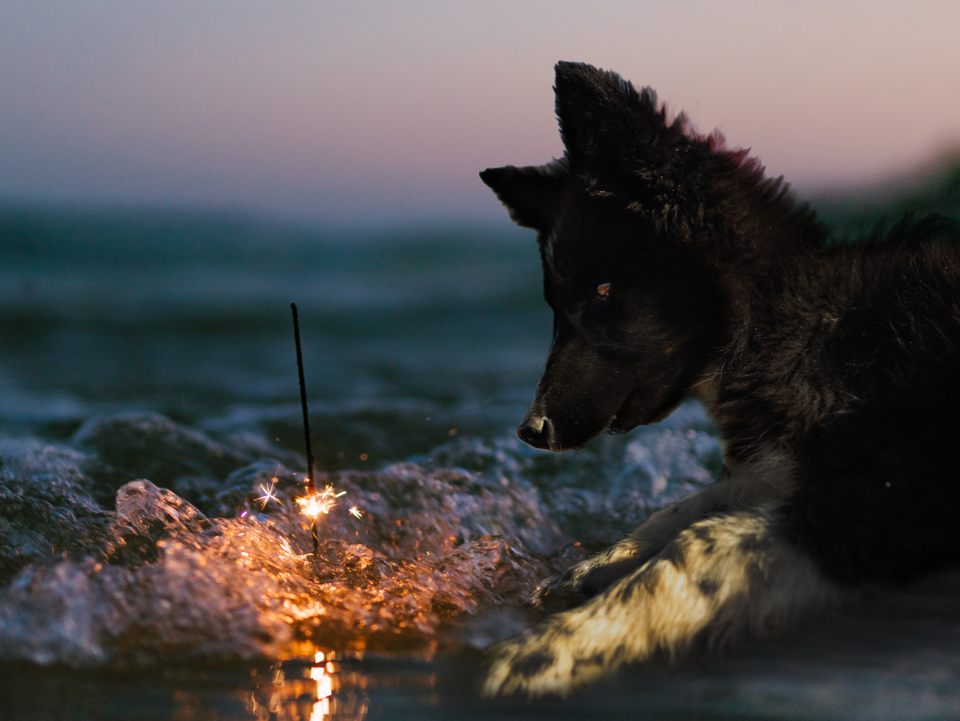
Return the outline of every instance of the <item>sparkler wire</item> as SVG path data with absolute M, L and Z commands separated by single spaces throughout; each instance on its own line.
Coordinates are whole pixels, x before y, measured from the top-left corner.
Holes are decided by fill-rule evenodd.
M 308 477 L 309 481 L 308 486 L 309 495 L 312 500 L 315 496 L 314 461 L 312 451 L 309 426 L 306 391 L 302 355 L 297 308 L 295 303 L 291 303 L 295 336 L 302 412 L 304 428 L 307 459 Z M 317 516 L 314 516 L 312 524 L 312 535 L 314 556 L 318 556 L 318 537 Z

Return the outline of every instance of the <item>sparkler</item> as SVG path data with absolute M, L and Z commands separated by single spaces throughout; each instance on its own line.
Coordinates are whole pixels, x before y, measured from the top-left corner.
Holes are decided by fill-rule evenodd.
M 314 557 L 319 558 L 318 518 L 320 514 L 327 514 L 336 504 L 336 499 L 346 494 L 346 490 L 338 493 L 332 485 L 327 485 L 322 492 L 317 493 L 314 475 L 314 461 L 311 444 L 308 415 L 307 401 L 297 309 L 296 304 L 291 303 L 295 336 L 298 368 L 307 460 L 307 497 L 294 499 L 303 513 L 312 519 L 312 536 Z M 261 501 L 264 508 L 270 500 L 280 502 L 273 492 L 278 478 L 273 478 L 270 487 L 260 486 L 265 495 L 255 499 Z M 360 518 L 363 512 L 356 506 L 352 506 L 349 511 L 355 518 Z M 365 460 L 366 453 L 360 457 Z
M 308 515 L 312 515 L 312 535 L 314 556 L 318 558 L 319 550 L 319 544 L 317 522 L 317 517 L 321 511 L 312 512 L 317 503 L 314 475 L 314 462 L 311 445 L 308 416 L 307 401 L 298 318 L 296 303 L 291 303 L 295 336 L 301 400 L 307 459 L 308 481 L 308 494 L 306 507 L 310 509 L 303 511 Z

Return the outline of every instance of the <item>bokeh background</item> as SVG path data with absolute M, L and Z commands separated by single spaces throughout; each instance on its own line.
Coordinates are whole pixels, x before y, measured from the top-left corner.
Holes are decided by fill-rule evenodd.
M 515 435 L 540 374 L 552 332 L 532 231 L 517 229 L 477 175 L 486 166 L 540 164 L 563 154 L 553 112 L 553 65 L 559 60 L 587 61 L 657 90 L 672 113 L 684 109 L 701 133 L 719 128 L 732 146 L 747 147 L 846 237 L 907 212 L 960 213 L 960 3 L 927 1 L 485 2 L 19 0 L 0 2 L 0 719 L 160 719 L 635 718 L 640 708 L 652 718 L 960 718 L 960 610 L 955 592 L 885 605 L 666 675 L 641 671 L 565 703 L 480 703 L 475 650 L 530 623 L 516 601 L 542 577 L 619 538 L 647 515 L 719 476 L 723 460 L 716 428 L 694 400 L 659 425 L 593 440 L 584 450 L 557 455 L 528 448 Z M 305 553 L 310 531 L 292 509 L 306 467 L 290 309 L 299 304 L 316 470 L 348 495 L 323 523 L 324 541 L 351 541 L 331 580 L 290 554 L 274 569 L 274 550 L 289 541 Z M 346 657 L 327 698 L 304 674 L 315 657 L 279 643 L 295 633 L 318 644 L 335 631 L 370 640 L 367 657 Z M 192 504 L 225 532 L 211 535 L 168 523 L 168 504 Z M 120 534 L 138 503 L 163 521 L 135 544 Z M 350 569 L 378 554 L 390 557 L 393 571 L 361 588 Z M 147 477 L 169 493 L 117 504 L 118 490 Z M 373 649 L 411 619 L 408 652 L 376 657 Z M 144 554 L 111 555 L 96 545 L 105 539 Z M 273 476 L 285 506 L 262 501 Z M 160 549 L 175 537 L 193 550 Z M 443 541 L 421 557 L 422 538 Z

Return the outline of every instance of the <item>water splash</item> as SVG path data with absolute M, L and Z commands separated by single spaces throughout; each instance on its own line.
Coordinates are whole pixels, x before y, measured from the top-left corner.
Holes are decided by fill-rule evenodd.
M 156 415 L 126 414 L 87 420 L 67 442 L 56 444 L 30 439 L 0 441 L 0 570 L 7 584 L 0 589 L 0 658 L 76 665 L 162 662 L 166 660 L 284 658 L 317 647 L 352 653 L 371 651 L 429 652 L 452 638 L 442 630 L 459 622 L 463 631 L 456 642 L 480 645 L 496 637 L 461 620 L 493 608 L 516 608 L 542 578 L 575 562 L 587 548 L 709 478 L 719 449 L 711 435 L 692 427 L 663 430 L 599 446 L 572 462 L 542 455 L 508 439 L 458 438 L 426 455 L 369 472 L 318 473 L 317 482 L 345 492 L 345 499 L 320 518 L 318 557 L 311 555 L 310 520 L 298 512 L 294 501 L 302 492 L 302 461 L 288 451 L 257 457 L 270 443 L 215 437 Z M 583 533 L 583 505 L 606 517 L 602 532 Z M 587 488 L 582 480 L 599 463 L 607 475 Z M 162 480 L 167 489 L 143 476 Z

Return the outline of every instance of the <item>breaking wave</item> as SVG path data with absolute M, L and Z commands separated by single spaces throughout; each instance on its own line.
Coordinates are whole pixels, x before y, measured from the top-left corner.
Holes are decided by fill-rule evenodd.
M 192 658 L 237 659 L 289 656 L 305 644 L 337 651 L 413 651 L 460 644 L 487 644 L 462 632 L 463 620 L 490 609 L 520 606 L 539 581 L 584 557 L 586 552 L 617 539 L 651 512 L 715 478 L 721 464 L 720 447 L 698 405 L 682 407 L 668 425 L 628 437 L 602 438 L 578 456 L 558 457 L 531 450 L 513 438 L 458 437 L 427 452 L 371 471 L 349 470 L 317 474 L 316 483 L 342 493 L 335 506 L 318 520 L 318 554 L 312 552 L 311 523 L 295 502 L 306 494 L 304 458 L 255 432 L 205 431 L 154 413 L 127 412 L 89 418 L 59 443 L 28 436 L 0 441 L 0 657 L 79 666 Z

